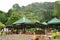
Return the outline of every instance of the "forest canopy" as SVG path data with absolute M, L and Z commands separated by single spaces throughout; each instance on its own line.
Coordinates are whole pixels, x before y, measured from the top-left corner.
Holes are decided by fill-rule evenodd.
M 18 3 L 17 5 L 17 3 L 12 6 L 13 7 L 9 9 L 7 13 L 0 10 L 0 22 L 1 22 L 6 25 L 9 25 L 13 23 L 17 20 L 23 17 L 25 17 L 31 20 L 32 21 L 36 21 L 37 20 L 41 22 L 45 22 L 44 21 L 46 22 L 50 20 L 55 17 L 59 18 L 60 20 L 60 1 L 55 1 L 57 2 L 50 2 L 38 3 L 38 2 L 30 4 L 29 5 L 20 7 Z

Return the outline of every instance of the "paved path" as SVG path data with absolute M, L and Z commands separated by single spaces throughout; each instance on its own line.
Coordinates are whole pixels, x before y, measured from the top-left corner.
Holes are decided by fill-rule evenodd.
M 6 35 L 0 36 L 0 40 L 31 40 L 33 36 L 34 35 L 24 35 L 26 34 L 18 35 L 15 34 L 11 35 Z M 56 40 L 60 40 L 60 36 L 58 39 L 54 39 Z M 38 36 L 40 35 L 35 35 Z
M 14 34 L 16 35 L 6 35 L 0 36 L 0 40 L 31 40 L 33 36 L 34 35 L 23 35 L 25 34 L 21 35 L 18 35 Z

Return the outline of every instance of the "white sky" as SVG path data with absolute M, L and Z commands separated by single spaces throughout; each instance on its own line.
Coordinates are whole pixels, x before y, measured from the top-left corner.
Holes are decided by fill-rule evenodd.
M 37 2 L 53 2 L 57 0 L 0 0 L 0 10 L 7 12 L 13 5 L 13 4 L 17 3 L 21 6 L 25 6 L 32 3 Z

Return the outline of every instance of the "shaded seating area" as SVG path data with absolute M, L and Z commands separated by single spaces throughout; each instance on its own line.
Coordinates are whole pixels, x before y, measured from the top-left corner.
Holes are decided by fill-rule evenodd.
M 49 21 L 48 22 L 48 27 L 51 28 L 59 30 L 60 28 L 60 20 L 56 18 L 54 18 Z
M 18 29 L 16 30 L 21 29 L 22 29 L 22 33 L 26 33 L 26 28 L 30 28 L 30 26 L 33 27 L 33 24 L 35 23 L 33 23 L 28 19 L 24 17 L 20 19 L 13 23 L 14 26 L 12 26 Z
M 12 26 L 7 27 L 10 29 L 11 29 L 14 34 L 20 34 L 18 33 L 27 34 L 33 34 L 35 32 L 37 34 L 43 34 L 48 33 L 52 33 L 53 28 L 54 29 L 58 29 L 59 31 L 60 21 L 60 20 L 56 18 L 54 18 L 46 23 L 47 22 L 36 22 L 38 21 L 34 22 L 33 22 L 27 18 L 23 17 L 24 18 L 21 18 L 13 23 Z
M 21 33 L 22 30 L 22 33 L 26 33 L 24 34 L 29 33 L 33 34 L 34 31 L 37 35 L 38 34 L 40 34 L 41 31 L 42 35 L 44 31 L 41 30 L 42 27 L 43 28 L 41 23 L 36 21 L 37 22 L 33 22 L 28 19 L 24 17 L 20 19 L 13 23 L 13 28 L 19 30 Z M 26 29 L 31 29 L 29 31 Z M 39 30 L 36 28 L 40 28 Z M 38 31 L 40 30 L 40 32 Z M 32 29 L 33 28 L 35 29 Z M 20 30 L 21 28 L 21 31 Z M 38 32 L 38 33 L 37 33 L 37 32 Z

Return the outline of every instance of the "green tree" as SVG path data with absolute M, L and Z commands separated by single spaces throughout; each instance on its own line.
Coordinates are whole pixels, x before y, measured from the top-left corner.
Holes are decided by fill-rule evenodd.
M 54 4 L 54 16 L 58 16 L 56 17 L 60 18 L 60 1 L 56 1 Z
M 7 17 L 5 12 L 1 11 L 0 12 L 0 21 L 5 24 L 6 20 L 7 22 Z
M 19 4 L 15 3 L 17 4 L 14 4 L 12 9 L 16 11 L 19 11 L 20 9 L 20 8 Z

